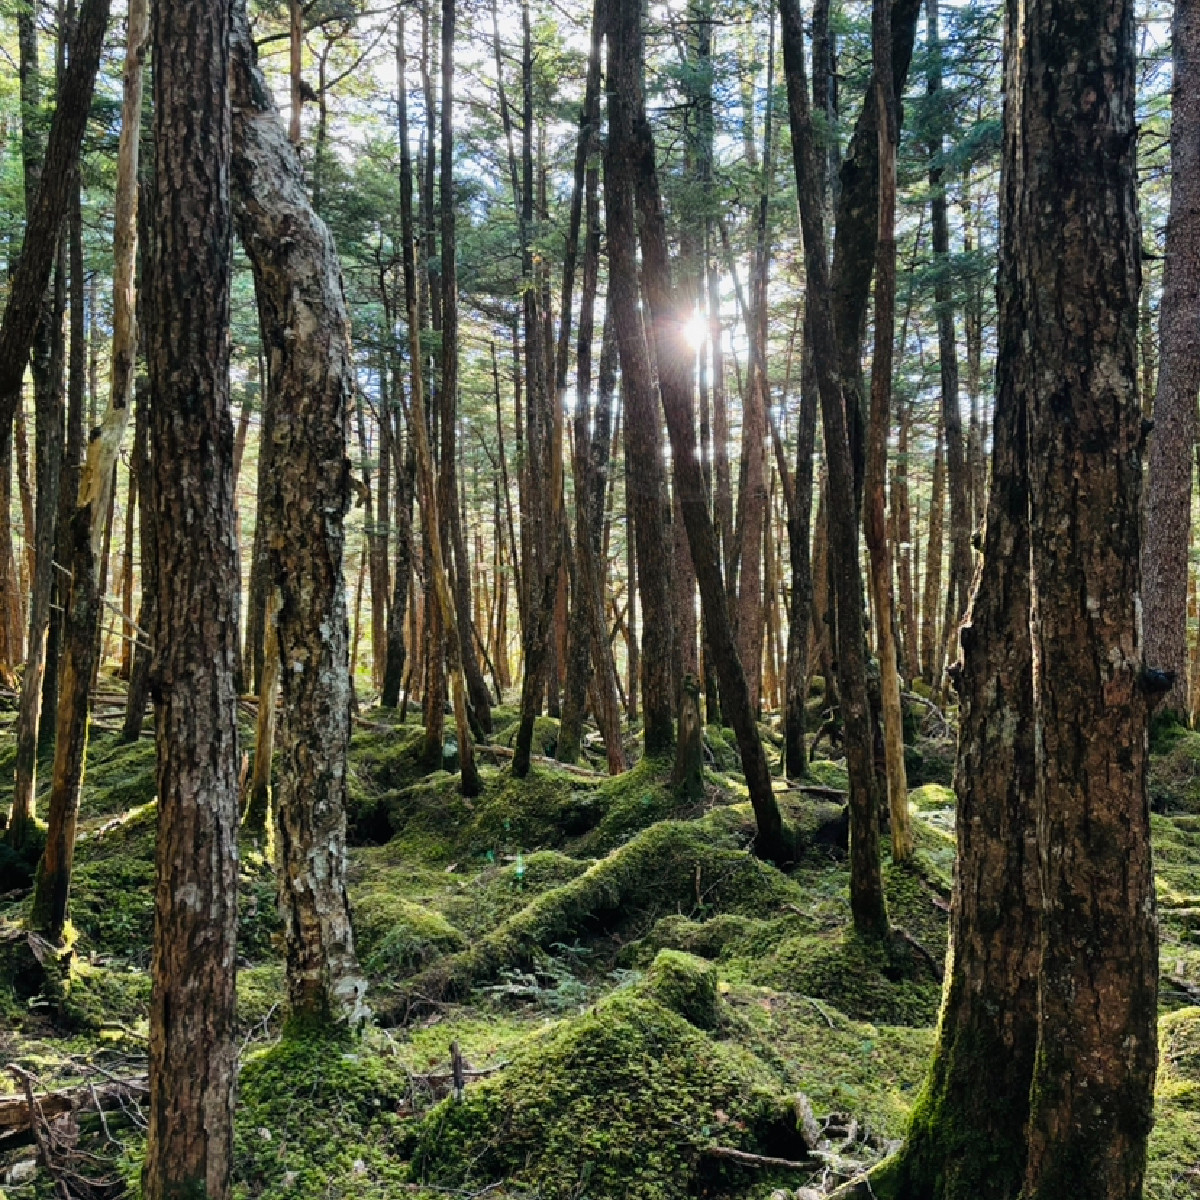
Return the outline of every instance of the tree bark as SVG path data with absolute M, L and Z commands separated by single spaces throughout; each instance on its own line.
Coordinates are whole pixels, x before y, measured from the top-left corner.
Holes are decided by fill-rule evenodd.
M 107 525 L 113 499 L 116 467 L 133 399 L 133 374 L 137 347 L 135 270 L 137 246 L 138 163 L 142 104 L 142 54 L 149 27 L 146 0 L 132 0 L 129 7 L 114 222 L 113 327 L 110 401 L 101 425 L 89 441 L 86 460 L 64 538 L 70 549 L 70 582 L 61 592 L 67 598 L 56 716 L 55 748 L 46 845 L 37 875 L 29 926 L 58 943 L 65 929 L 87 737 L 92 681 L 97 666 L 104 580 L 101 567 Z M 81 400 L 82 381 L 71 380 Z M 75 369 L 82 365 L 82 354 L 73 355 Z M 82 271 L 71 286 L 82 287 Z
M 823 207 L 806 77 L 803 26 L 798 0 L 780 0 L 781 34 L 807 275 L 808 301 L 812 310 L 814 358 L 824 426 L 829 495 L 827 510 L 829 554 L 836 587 L 838 668 L 850 789 L 851 910 L 856 931 L 872 938 L 887 934 L 888 922 L 883 894 L 873 773 L 873 745 L 866 679 L 862 581 L 858 563 L 857 509 L 846 411 L 852 407 L 838 375 L 833 300 L 827 265 Z
M 941 591 L 944 524 L 945 462 L 943 452 L 943 426 L 939 415 L 935 436 L 935 449 L 932 475 L 926 551 L 926 560 L 921 628 L 921 670 L 924 681 L 930 688 L 941 688 L 943 642 L 939 640 L 939 599 Z
M 89 112 L 108 16 L 109 0 L 83 0 L 71 42 L 71 58 L 61 79 L 37 191 L 28 214 L 22 254 L 10 279 L 8 298 L 0 328 L 0 438 L 9 439 L 14 415 L 20 401 L 23 378 L 55 257 L 55 250 L 72 193 L 83 135 Z
M 943 165 L 942 115 L 939 106 L 942 87 L 941 46 L 938 28 L 938 0 L 926 0 L 929 57 L 928 88 L 933 107 L 934 133 L 930 146 L 930 200 L 932 249 L 938 269 L 935 284 L 941 391 L 941 407 L 950 503 L 951 578 L 954 582 L 953 605 L 946 622 L 958 625 L 967 610 L 973 571 L 971 548 L 971 481 L 964 443 L 959 397 L 959 372 L 953 294 L 949 260 L 950 243 Z
M 156 627 L 156 608 L 158 591 L 157 550 L 155 514 L 150 500 L 152 493 L 152 465 L 150 460 L 148 396 L 147 383 L 143 377 L 135 385 L 136 405 L 133 462 L 143 500 L 138 509 L 141 576 L 141 598 L 138 616 L 139 629 L 150 632 Z M 139 739 L 150 694 L 150 674 L 153 648 L 140 636 L 134 654 L 121 737 L 123 741 L 133 742 Z
M 838 371 L 844 392 L 849 443 L 853 472 L 856 513 L 861 500 L 865 467 L 867 413 L 862 358 L 873 271 L 877 255 L 879 163 L 876 89 L 873 78 L 869 84 L 839 176 L 831 281 L 833 326 L 837 336 Z M 894 0 L 891 15 L 893 86 L 894 96 L 903 96 L 910 66 L 921 0 Z
M 155 179 L 148 260 L 147 343 L 151 385 L 152 494 L 161 589 L 154 631 L 158 804 L 156 917 L 150 1021 L 149 1132 L 142 1186 L 147 1200 L 193 1195 L 225 1200 L 231 1195 L 232 1120 L 235 1080 L 235 982 L 238 893 L 237 810 L 238 743 L 234 684 L 237 614 L 232 611 L 236 563 L 228 377 L 232 227 L 230 196 L 229 6 L 180 0 L 152 9 Z
M 933 1061 L 915 1109 L 897 1171 L 899 1200 L 1014 1200 L 1020 1194 L 1025 1164 L 1025 1138 L 1037 1032 L 1037 992 L 1041 899 L 1035 801 L 1036 786 L 1029 567 L 1027 398 L 1019 375 L 1024 333 L 1023 315 L 1007 272 L 1001 284 L 997 399 L 993 433 L 992 486 L 985 525 L 981 574 L 968 619 L 961 631 L 962 665 L 955 684 L 960 704 L 960 736 L 955 776 L 958 856 L 951 916 L 952 951 Z M 1009 178 L 1001 202 L 1006 210 L 1016 200 Z
M 1035 710 L 1037 721 L 1037 809 L 1043 897 L 1037 1052 L 1032 1083 L 1028 1159 L 1023 1195 L 1029 1200 L 1050 1200 L 1070 1192 L 1112 1199 L 1140 1197 L 1156 1064 L 1157 944 L 1147 785 L 1149 708 L 1140 634 L 1141 455 L 1145 436 L 1137 391 L 1137 335 L 1140 239 L 1135 181 L 1135 5 L 1128 0 L 1032 0 L 1010 13 L 1005 162 L 1017 200 L 1010 210 L 1002 278 L 1019 306 L 1024 338 L 1015 371 L 1028 403 Z
M 625 444 L 627 463 L 627 505 L 633 517 L 639 595 L 644 630 L 654 629 L 653 636 L 642 640 L 641 653 L 644 748 L 647 757 L 666 755 L 674 745 L 674 710 L 671 663 L 672 635 L 669 553 L 664 516 L 664 486 L 659 409 L 654 393 L 651 363 L 640 311 L 636 257 L 635 190 L 639 185 L 630 154 L 647 152 L 634 140 L 641 113 L 641 15 L 624 0 L 612 0 L 608 33 L 608 105 L 609 137 L 604 158 L 605 202 L 609 258 L 609 303 L 613 306 L 624 388 Z M 660 384 L 668 365 L 659 360 Z M 653 147 L 648 166 L 653 169 Z
M 350 683 L 344 561 L 344 518 L 350 499 L 348 447 L 350 406 L 354 382 L 341 268 L 331 236 L 309 202 L 299 165 L 263 77 L 256 67 L 245 9 L 238 4 L 233 19 L 234 195 L 239 232 L 255 275 L 262 334 L 269 363 L 275 463 L 264 503 L 271 577 L 279 591 L 276 630 L 281 702 L 276 789 L 276 860 L 287 957 L 288 990 L 292 1022 L 317 1023 L 360 1021 L 365 987 L 355 957 L 346 886 L 346 816 L 350 722 Z
M 906 862 L 912 855 L 912 835 L 908 806 L 903 737 L 903 724 L 895 633 L 891 548 L 888 541 L 885 508 L 887 452 L 890 427 L 895 318 L 896 268 L 896 156 L 898 133 L 895 95 L 892 91 L 892 40 L 890 0 L 873 0 L 873 43 L 875 88 L 878 102 L 879 172 L 878 255 L 876 268 L 875 331 L 865 485 L 864 529 L 869 552 L 874 603 L 892 853 L 893 862 Z
M 613 0 L 609 37 L 609 155 L 616 190 L 605 192 L 609 215 L 610 262 L 614 273 L 609 292 L 615 287 L 617 253 L 612 243 L 627 227 L 613 216 L 634 199 L 625 192 L 636 188 L 645 284 L 658 363 L 660 394 L 671 444 L 673 471 L 720 681 L 723 708 L 734 727 L 757 827 L 755 846 L 758 855 L 780 864 L 789 860 L 795 850 L 775 799 L 746 680 L 731 627 L 712 520 L 697 446 L 692 402 L 693 370 L 680 315 L 683 308 L 672 284 L 665 225 L 657 174 L 653 136 L 645 112 L 641 80 L 643 53 L 640 6 L 636 0 Z M 627 396 L 632 388 L 626 371 Z M 611 166 L 606 159 L 606 184 Z M 620 332 L 621 311 L 615 314 Z M 632 258 L 632 236 L 627 249 Z
M 1149 477 L 1146 506 L 1146 540 L 1143 553 L 1145 654 L 1148 665 L 1176 676 L 1161 711 L 1183 722 L 1187 715 L 1186 605 L 1192 490 L 1192 452 L 1196 437 L 1196 401 L 1200 386 L 1200 5 L 1193 0 L 1178 0 L 1174 8 L 1172 48 L 1173 63 L 1171 145 L 1171 192 L 1159 326 L 1160 365 L 1153 411 L 1154 431 L 1149 440 Z
M 406 137 L 401 144 L 401 209 L 405 288 L 410 344 L 410 410 L 408 416 L 409 434 L 414 446 L 418 484 L 421 490 L 427 566 L 432 575 L 432 594 L 430 605 L 437 607 L 450 653 L 451 680 L 460 758 L 460 787 L 465 796 L 474 796 L 480 790 L 466 708 L 466 688 L 456 650 L 458 644 L 454 603 L 444 562 L 439 522 L 438 498 L 425 409 L 419 301 L 417 288 L 416 257 L 418 252 L 413 219 L 411 165 Z M 401 128 L 407 129 L 406 85 L 402 63 L 397 94 L 402 106 Z M 446 0 L 442 19 L 454 25 L 453 0 Z M 437 663 L 433 667 L 440 675 L 441 665 Z M 440 722 L 437 739 L 440 747 Z M 402 29 L 398 35 L 403 45 Z

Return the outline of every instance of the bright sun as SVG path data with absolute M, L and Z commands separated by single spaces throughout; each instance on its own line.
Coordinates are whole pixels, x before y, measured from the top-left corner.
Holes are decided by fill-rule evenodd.
M 688 343 L 692 349 L 698 351 L 707 341 L 709 332 L 707 318 L 701 311 L 696 310 L 684 325 L 684 330 Z

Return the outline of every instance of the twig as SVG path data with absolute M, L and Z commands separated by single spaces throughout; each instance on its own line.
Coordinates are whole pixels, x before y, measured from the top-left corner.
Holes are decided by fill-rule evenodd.
M 54 1179 L 56 1189 L 65 1200 L 73 1200 L 66 1185 L 55 1172 L 49 1145 L 38 1121 L 45 1122 L 33 1089 L 33 1075 L 12 1063 L 10 1070 L 24 1088 L 30 1116 L 30 1124 L 37 1145 L 39 1156 L 47 1170 Z
M 812 1170 L 812 1162 L 803 1162 L 776 1157 L 759 1155 L 724 1146 L 715 1145 L 701 1148 L 701 1153 L 707 1156 L 729 1160 L 744 1165 L 765 1168 L 769 1167 L 795 1170 L 808 1172 Z

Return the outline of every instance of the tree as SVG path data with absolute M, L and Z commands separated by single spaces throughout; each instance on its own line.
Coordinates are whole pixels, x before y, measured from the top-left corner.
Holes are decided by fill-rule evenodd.
M 823 419 L 830 500 L 827 510 L 829 553 L 836 594 L 839 681 L 850 787 L 851 905 L 856 930 L 870 937 L 885 935 L 888 928 L 880 865 L 878 820 L 875 803 L 870 712 L 867 694 L 862 579 L 858 562 L 857 510 L 847 416 L 852 392 L 844 396 L 835 355 L 836 339 L 824 227 L 824 215 L 805 68 L 803 28 L 798 0 L 780 0 L 781 28 L 798 197 L 803 234 L 815 369 Z
M 983 572 L 964 637 L 963 722 L 958 766 L 960 854 L 952 929 L 954 952 L 933 1068 L 915 1114 L 908 1147 L 878 1181 L 895 1172 L 898 1197 L 1140 1197 L 1156 1058 L 1157 956 L 1147 788 L 1148 685 L 1139 644 L 1138 611 L 1142 420 L 1137 398 L 1136 352 L 1140 247 L 1134 187 L 1134 5 L 1121 1 L 1037 0 L 1008 8 L 997 415 Z M 1027 597 L 1023 563 L 1031 563 Z
M 645 184 L 637 178 L 631 155 L 635 145 L 635 124 L 642 121 L 640 67 L 629 66 L 631 54 L 641 63 L 640 16 L 631 16 L 626 3 L 610 6 L 608 37 L 608 110 L 609 136 L 604 155 L 604 183 L 609 265 L 609 302 L 613 307 L 623 380 L 625 445 L 628 467 L 627 504 L 632 514 L 643 628 L 653 633 L 642 640 L 641 655 L 646 756 L 666 755 L 674 745 L 674 710 L 671 663 L 673 645 L 669 553 L 665 522 L 665 484 L 661 452 L 661 422 L 640 308 L 636 258 L 635 189 Z
M 101 578 L 100 568 L 117 462 L 133 400 L 136 347 L 135 273 L 137 242 L 138 165 L 142 102 L 142 52 L 148 29 L 146 0 L 132 0 L 128 11 L 119 167 L 114 225 L 113 352 L 110 401 L 101 426 L 91 438 L 65 540 L 70 549 L 70 578 L 63 632 L 47 842 L 38 872 L 30 925 L 58 942 L 65 926 L 88 726 L 90 694 L 99 651 Z M 71 286 L 78 289 L 82 280 L 74 278 Z M 83 387 L 81 374 L 72 385 Z
M 154 6 L 152 16 L 155 174 L 148 267 L 147 343 L 151 390 L 151 431 L 159 590 L 154 636 L 159 819 L 150 1041 L 149 1133 L 142 1191 L 149 1200 L 191 1195 L 226 1200 L 231 1190 L 237 899 L 237 792 L 238 746 L 234 668 L 237 653 L 236 562 L 228 383 L 232 218 L 229 192 L 231 137 L 229 78 L 230 6 L 183 0 Z
M 343 519 L 350 500 L 347 447 L 353 378 L 340 264 L 330 234 L 309 202 L 298 163 L 265 81 L 255 67 L 246 9 L 237 3 L 233 16 L 234 194 L 239 231 L 254 270 L 263 338 L 269 362 L 275 466 L 262 507 L 268 530 L 270 577 L 278 592 L 274 637 L 282 710 L 278 739 L 280 762 L 275 793 L 277 870 L 287 952 L 288 986 L 292 1021 L 320 1024 L 361 1019 L 364 987 L 355 956 L 346 886 L 346 825 L 350 700 Z
M 1174 682 L 1166 698 L 1164 712 L 1179 720 L 1187 720 L 1187 586 L 1197 394 L 1200 389 L 1200 79 L 1200 7 L 1194 0 L 1176 0 L 1173 18 L 1172 59 L 1171 192 L 1160 310 L 1158 383 L 1153 408 L 1154 432 L 1149 441 L 1149 475 L 1146 506 L 1146 540 L 1143 552 L 1145 654 L 1151 667 L 1174 674 Z
M 1002 263 L 1023 318 L 1025 347 L 1014 368 L 1027 395 L 1030 447 L 1030 525 L 1042 916 L 1037 1055 L 1033 1069 L 1025 1197 L 1048 1200 L 1069 1190 L 1111 1198 L 1140 1196 L 1156 1063 L 1157 949 L 1147 787 L 1149 709 L 1140 635 L 1141 454 L 1145 437 L 1137 391 L 1137 327 L 1140 251 L 1135 175 L 1135 7 L 1131 0 L 1036 0 L 1011 17 L 1005 162 L 1020 201 L 1006 213 L 1011 251 Z
M 632 191 L 636 192 L 645 284 L 658 366 L 660 397 L 671 443 L 673 472 L 720 683 L 724 713 L 733 725 L 757 825 L 755 848 L 759 855 L 777 863 L 788 862 L 795 850 L 776 801 L 751 702 L 751 694 L 735 642 L 696 442 L 692 402 L 693 368 L 680 317 L 682 309 L 672 282 L 653 137 L 645 111 L 641 80 L 643 53 L 640 5 L 634 0 L 610 0 L 608 56 L 610 134 L 605 163 L 611 262 L 619 252 L 633 256 Z M 639 319 L 629 361 L 622 336 L 622 361 L 638 367 Z M 630 235 L 628 246 L 617 252 L 613 241 L 627 230 Z M 688 709 L 696 716 L 695 698 L 689 698 Z M 668 642 L 657 625 L 654 636 Z M 619 330 L 622 314 L 618 307 L 615 317 Z

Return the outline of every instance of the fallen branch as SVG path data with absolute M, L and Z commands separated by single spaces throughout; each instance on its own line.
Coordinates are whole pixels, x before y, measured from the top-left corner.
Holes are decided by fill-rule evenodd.
M 600 773 L 572 764 L 563 763 L 546 756 L 532 755 L 532 761 L 552 767 L 585 778 L 601 780 L 608 778 L 607 774 Z M 500 758 L 511 759 L 514 755 L 514 750 L 501 746 L 480 744 L 475 747 L 478 753 L 487 753 Z
M 802 784 L 794 786 L 788 790 L 798 791 L 803 794 L 810 795 L 825 799 L 844 802 L 850 797 L 848 792 L 830 787 L 819 785 L 806 785 Z
M 715 1145 L 701 1148 L 701 1153 L 707 1156 L 732 1161 L 743 1165 L 764 1168 L 778 1168 L 809 1172 L 813 1169 L 810 1161 L 798 1161 L 755 1154 L 724 1146 Z
M 78 1110 L 91 1101 L 106 1110 L 118 1109 L 132 1095 L 148 1095 L 148 1080 L 145 1076 L 126 1079 L 116 1079 L 99 1086 L 85 1084 L 74 1088 L 46 1093 L 29 1099 L 32 1086 L 31 1077 L 19 1067 L 10 1066 L 10 1071 L 26 1086 L 26 1095 L 14 1095 L 0 1096 L 0 1145 L 32 1129 L 31 1113 L 34 1104 L 44 1120 L 64 1113 Z

